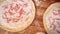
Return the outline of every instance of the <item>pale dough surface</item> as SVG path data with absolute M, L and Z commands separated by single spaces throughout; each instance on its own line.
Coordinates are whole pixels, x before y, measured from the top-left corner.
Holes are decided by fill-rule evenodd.
M 32 12 L 29 15 L 26 15 L 26 16 L 29 16 L 28 20 L 27 21 L 24 21 L 22 22 L 21 21 L 18 24 L 11 24 L 11 23 L 8 24 L 8 23 L 4 23 L 5 21 L 3 21 L 3 19 L 1 18 L 1 15 L 0 15 L 0 19 L 2 19 L 0 20 L 0 28 L 4 29 L 4 30 L 10 31 L 10 32 L 17 32 L 17 31 L 21 31 L 27 28 L 32 22 L 35 16 L 35 6 L 34 6 L 34 3 L 32 2 L 32 0 L 22 0 L 26 2 L 29 4 L 29 7 L 27 7 L 29 9 L 29 7 L 32 9 Z M 0 10 L 1 10 L 0 14 L 3 13 L 3 10 L 1 8 L 2 5 L 4 5 L 4 4 L 8 4 L 8 3 L 4 2 L 0 5 Z M 11 1 L 7 0 L 8 2 L 11 2 Z M 27 17 L 23 18 L 23 20 Z M 18 0 L 17 0 L 18 1 Z M 28 10 L 27 10 L 28 11 Z M 2 21 L 1 21 L 2 20 Z

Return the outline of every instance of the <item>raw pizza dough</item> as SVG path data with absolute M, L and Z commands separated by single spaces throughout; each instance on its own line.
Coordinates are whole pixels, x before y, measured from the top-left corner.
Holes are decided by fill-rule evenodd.
M 13 32 L 21 31 L 27 28 L 32 22 L 35 16 L 35 7 L 33 2 L 31 1 L 33 0 L 6 0 L 0 3 L 0 28 L 1 28 L 8 31 Z
M 48 34 L 60 34 L 60 2 L 56 2 L 58 3 L 55 3 L 49 6 L 44 14 L 43 19 L 44 25 L 46 30 Z

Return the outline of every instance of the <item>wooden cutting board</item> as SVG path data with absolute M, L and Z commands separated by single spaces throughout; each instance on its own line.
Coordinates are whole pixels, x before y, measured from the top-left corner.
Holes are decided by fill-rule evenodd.
M 42 19 L 44 18 L 42 18 L 45 11 L 49 5 L 55 2 L 59 2 L 60 0 L 37 0 L 39 1 L 33 0 L 34 4 L 35 3 L 36 8 L 37 12 L 36 10 L 36 15 L 34 20 L 32 24 L 27 28 L 23 31 L 21 32 L 11 32 L 5 31 L 1 29 L 0 30 L 0 34 L 36 34 L 38 32 L 42 32 L 46 34 L 47 34 L 44 28 L 43 24 L 43 20 Z

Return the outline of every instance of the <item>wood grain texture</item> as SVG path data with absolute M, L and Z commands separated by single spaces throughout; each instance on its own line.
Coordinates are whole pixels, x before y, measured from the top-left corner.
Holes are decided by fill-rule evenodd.
M 47 34 L 44 28 L 43 23 L 43 18 L 42 18 L 45 11 L 48 7 L 49 5 L 56 2 L 60 2 L 60 0 L 38 0 L 37 2 L 39 3 L 37 3 L 36 4 L 36 0 L 33 0 L 34 4 L 35 2 L 36 10 L 36 15 L 34 20 L 32 24 L 27 28 L 23 31 L 19 32 L 12 32 L 14 33 L 6 31 L 5 31 L 1 29 L 0 30 L 0 34 L 34 34 L 38 32 L 45 32 L 43 33 Z M 38 4 L 38 5 L 37 6 L 37 4 Z

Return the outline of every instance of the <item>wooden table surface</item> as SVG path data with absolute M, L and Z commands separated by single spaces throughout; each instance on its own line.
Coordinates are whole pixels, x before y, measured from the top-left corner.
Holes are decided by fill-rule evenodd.
M 44 13 L 48 6 L 52 4 L 52 3 L 59 2 L 60 0 L 38 0 L 36 3 L 36 0 L 33 0 L 34 4 L 35 2 L 36 10 L 36 15 L 34 20 L 32 24 L 27 28 L 23 31 L 19 32 L 11 32 L 5 31 L 1 29 L 0 30 L 0 34 L 36 34 L 38 32 L 42 32 L 46 34 L 47 34 L 47 33 L 44 28 L 43 23 L 43 18 L 42 18 Z

